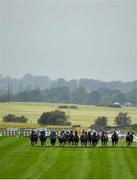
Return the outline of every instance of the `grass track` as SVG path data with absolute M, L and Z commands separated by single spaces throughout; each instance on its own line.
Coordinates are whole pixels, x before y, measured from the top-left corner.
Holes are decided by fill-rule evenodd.
M 137 178 L 137 144 L 134 142 L 134 147 L 126 148 L 125 143 L 119 144 L 123 146 L 119 146 L 115 148 L 110 147 L 104 148 L 99 147 L 95 148 L 88 148 L 90 147 L 85 148 L 63 147 L 39 147 L 41 146 L 32 147 L 28 144 L 30 143 L 28 138 L 3 137 L 0 137 L 0 178 L 18 178 L 16 179 L 25 178 L 31 178 L 35 179 L 42 178 L 44 179 L 49 178 L 77 178 L 75 179 L 86 178 L 118 178 L 122 179 L 123 178 L 127 179 L 132 178 Z

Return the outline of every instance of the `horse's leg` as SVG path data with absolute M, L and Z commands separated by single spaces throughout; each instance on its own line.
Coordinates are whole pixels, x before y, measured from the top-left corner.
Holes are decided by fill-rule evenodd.
M 85 142 L 85 146 L 87 146 L 87 139 Z
M 104 141 L 102 141 L 102 146 L 104 146 Z
M 72 145 L 75 145 L 75 143 L 73 139 L 72 141 Z
M 50 141 L 50 142 L 52 146 L 52 138 Z
M 128 143 L 128 146 L 130 146 L 130 140 Z
M 90 140 L 90 146 L 92 146 L 92 140 Z
M 46 145 L 46 137 L 44 140 L 44 144 Z
M 44 145 L 44 139 L 42 142 L 42 145 Z
M 104 145 L 103 140 L 101 140 L 102 147 Z
M 35 139 L 35 143 L 37 146 L 37 140 L 39 139 Z

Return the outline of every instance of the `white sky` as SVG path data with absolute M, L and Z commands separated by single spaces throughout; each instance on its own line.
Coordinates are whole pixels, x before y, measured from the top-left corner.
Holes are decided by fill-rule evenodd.
M 89 0 L 77 1 L 41 0 L 0 0 L 0 42 L 0 74 L 5 75 L 3 76 L 9 75 L 17 78 L 22 76 L 26 73 L 31 73 L 35 75 L 48 75 L 51 79 L 55 79 L 62 77 L 66 79 L 78 78 L 89 78 L 105 80 L 105 81 L 116 80 L 128 81 L 137 79 L 137 49 L 136 45 L 137 41 L 137 30 L 136 26 L 137 20 L 137 5 L 135 0 Z

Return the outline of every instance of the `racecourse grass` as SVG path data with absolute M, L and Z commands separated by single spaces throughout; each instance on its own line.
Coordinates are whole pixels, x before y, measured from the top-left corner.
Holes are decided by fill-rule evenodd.
M 132 147 L 127 148 L 122 140 L 117 147 L 111 147 L 111 143 L 108 147 L 101 147 L 99 143 L 98 147 L 93 148 L 89 147 L 68 147 L 61 147 L 57 146 L 53 147 L 48 142 L 47 146 L 41 147 L 39 141 L 37 146 L 32 147 L 30 144 L 29 138 L 9 137 L 0 137 L 0 178 L 15 178 L 19 179 L 24 178 L 40 179 L 41 178 L 46 179 L 48 178 L 71 179 L 100 178 L 98 179 L 106 178 L 124 179 L 137 178 L 137 143 L 134 143 Z
M 36 123 L 40 116 L 43 112 L 52 111 L 56 109 L 57 109 L 60 104 L 52 103 L 33 103 L 29 102 L 23 103 L 12 102 L 8 103 L 0 103 L 0 127 L 42 127 Z M 81 125 L 81 127 L 85 127 L 86 128 L 90 126 L 92 124 L 94 124 L 95 119 L 99 116 L 106 116 L 108 119 L 108 125 L 114 125 L 114 119 L 116 115 L 120 112 L 127 112 L 130 117 L 131 117 L 132 123 L 137 123 L 137 107 L 127 107 L 117 108 L 103 107 L 88 105 L 75 105 L 79 108 L 77 109 L 70 109 L 69 112 L 69 116 L 70 114 L 69 120 L 71 121 L 72 125 Z M 4 116 L 9 114 L 13 114 L 18 116 L 22 116 L 23 115 L 29 119 L 29 123 L 4 123 L 2 120 Z M 68 116 L 68 110 L 64 109 L 60 109 L 58 110 L 65 111 Z M 72 104 L 68 104 L 66 105 L 70 105 Z

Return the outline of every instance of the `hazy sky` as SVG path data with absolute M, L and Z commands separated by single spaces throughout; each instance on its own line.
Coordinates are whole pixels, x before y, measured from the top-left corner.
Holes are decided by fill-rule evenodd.
M 0 42 L 0 74 L 5 75 L 3 76 L 9 75 L 17 78 L 22 76 L 26 73 L 31 73 L 35 75 L 48 75 L 51 79 L 55 79 L 62 77 L 66 79 L 78 78 L 89 78 L 105 80 L 105 81 L 116 80 L 128 81 L 137 79 L 137 49 L 136 45 L 137 39 L 137 30 L 136 26 L 137 20 L 137 5 L 135 0 L 97 0 L 81 1 L 77 0 L 73 1 L 60 0 L 42 0 L 0 0 Z

